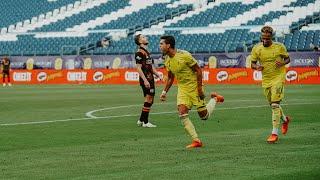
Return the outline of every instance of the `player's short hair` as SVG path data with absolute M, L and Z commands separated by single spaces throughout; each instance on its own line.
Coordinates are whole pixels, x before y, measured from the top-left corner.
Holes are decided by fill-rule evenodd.
M 140 43 L 141 42 L 139 42 L 141 34 L 138 34 L 134 36 L 134 40 L 135 44 L 137 44 L 139 47 Z
M 272 35 L 273 35 L 273 28 L 269 26 L 264 26 L 263 28 L 262 26 L 261 33 L 268 33 Z
M 162 36 L 159 38 L 164 40 L 166 44 L 170 44 L 170 47 L 174 49 L 175 47 L 175 38 L 173 36 L 169 35 L 166 35 Z
M 6 57 L 3 57 L 4 62 L 5 61 L 9 61 L 9 58 L 5 56 Z

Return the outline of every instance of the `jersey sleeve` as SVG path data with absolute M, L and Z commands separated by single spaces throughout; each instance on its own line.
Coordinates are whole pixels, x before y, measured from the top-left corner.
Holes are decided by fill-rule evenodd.
M 142 52 L 136 52 L 135 54 L 135 58 L 136 64 L 142 64 L 142 62 L 144 58 L 144 56 Z
M 186 53 L 186 59 L 185 57 L 187 65 L 190 67 L 195 66 L 193 65 L 197 64 L 197 61 L 190 53 Z
M 280 48 L 280 52 L 279 50 L 281 57 L 288 58 L 289 56 L 289 55 L 286 48 L 284 44 L 281 44 Z
M 253 62 L 257 62 L 259 58 L 258 55 L 257 51 L 257 47 L 255 46 L 254 46 L 251 52 L 250 57 L 250 61 Z

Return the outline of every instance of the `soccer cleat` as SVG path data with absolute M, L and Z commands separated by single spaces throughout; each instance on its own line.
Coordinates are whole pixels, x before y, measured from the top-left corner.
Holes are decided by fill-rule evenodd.
M 288 130 L 288 126 L 291 120 L 292 119 L 288 116 L 286 116 L 286 121 L 282 123 L 282 127 L 281 130 L 283 135 L 285 135 L 286 134 Z
M 268 137 L 267 142 L 271 144 L 275 143 L 278 139 L 278 135 L 274 134 L 272 134 Z
M 220 103 L 224 102 L 224 97 L 223 96 L 218 94 L 219 93 L 213 92 L 211 94 L 211 98 L 215 98 L 216 100 L 216 102 L 220 102 Z
M 192 143 L 186 146 L 187 149 L 194 148 L 202 147 L 203 145 L 201 141 L 199 140 L 193 140 Z
M 137 124 L 140 128 L 143 124 L 143 121 L 142 123 L 139 119 L 137 122 Z
M 157 126 L 149 122 L 145 124 L 144 122 L 142 125 L 142 127 L 147 128 L 153 128 L 157 127 Z
M 3 87 L 7 86 L 6 85 L 6 83 L 3 83 Z
M 12 84 L 10 83 L 8 83 L 8 86 L 12 86 Z

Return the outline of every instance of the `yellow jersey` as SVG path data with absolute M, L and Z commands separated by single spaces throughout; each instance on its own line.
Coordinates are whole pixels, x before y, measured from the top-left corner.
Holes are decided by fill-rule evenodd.
M 285 72 L 286 74 L 285 66 L 280 67 L 280 68 L 276 67 L 276 60 L 284 61 L 284 58 L 290 57 L 283 43 L 273 42 L 271 46 L 267 47 L 264 47 L 262 43 L 256 44 L 253 48 L 251 54 L 251 60 L 252 62 L 256 62 L 258 61 L 260 65 L 264 67 L 262 71 L 262 87 L 267 88 L 279 83 L 284 83 L 285 81 Z
M 172 57 L 166 56 L 165 59 L 165 66 L 168 71 L 172 72 L 177 80 L 178 88 L 178 90 L 186 92 L 192 92 L 196 90 L 197 90 L 197 79 L 196 72 L 193 71 L 191 67 L 198 63 L 197 62 L 192 56 L 189 52 L 182 50 L 177 50 L 175 56 L 171 58 Z

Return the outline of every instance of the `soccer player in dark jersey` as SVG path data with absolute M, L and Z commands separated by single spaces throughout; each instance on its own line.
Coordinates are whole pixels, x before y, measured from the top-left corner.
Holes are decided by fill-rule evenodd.
M 147 37 L 144 36 L 140 34 L 139 34 L 134 37 L 134 42 L 138 45 L 138 49 L 136 53 L 135 52 L 136 67 L 139 74 L 139 82 L 141 87 L 143 91 L 144 98 L 144 104 L 141 113 L 140 118 L 137 122 L 138 127 L 139 126 L 146 127 L 155 127 L 157 126 L 151 123 L 150 123 L 148 118 L 150 110 L 154 100 L 155 90 L 155 88 L 154 75 L 158 77 L 161 81 L 161 78 L 159 74 L 156 70 L 153 65 L 154 61 L 150 55 L 149 51 L 147 49 L 148 41 Z
M 3 86 L 6 86 L 5 79 L 7 76 L 8 86 L 11 86 L 10 79 L 10 62 L 9 58 L 5 57 L 1 60 L 1 67 L 3 79 Z

